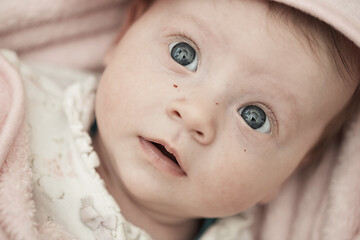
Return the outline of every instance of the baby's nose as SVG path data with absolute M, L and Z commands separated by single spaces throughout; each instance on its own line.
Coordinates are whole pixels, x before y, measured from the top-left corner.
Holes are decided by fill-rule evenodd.
M 210 144 L 214 139 L 215 135 L 215 120 L 216 114 L 213 107 L 210 107 L 208 104 L 201 101 L 190 101 L 186 99 L 174 99 L 167 105 L 166 110 L 167 115 L 172 119 L 181 123 L 195 140 L 201 144 L 204 145 Z

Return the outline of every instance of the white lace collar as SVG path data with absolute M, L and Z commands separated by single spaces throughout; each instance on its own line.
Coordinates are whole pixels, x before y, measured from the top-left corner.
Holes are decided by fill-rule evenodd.
M 63 104 L 65 112 L 69 122 L 72 135 L 75 143 L 85 167 L 86 172 L 92 180 L 93 187 L 96 188 L 97 196 L 84 196 L 82 199 L 82 205 L 79 211 L 82 222 L 93 231 L 95 235 L 98 239 L 111 240 L 119 239 L 142 240 L 147 240 L 151 239 L 149 235 L 125 220 L 121 214 L 120 209 L 114 199 L 105 188 L 103 181 L 95 169 L 101 163 L 91 144 L 91 139 L 88 133 L 89 129 L 93 123 L 94 119 L 94 104 L 97 82 L 96 78 L 90 78 L 84 81 L 75 83 L 66 90 Z M 112 209 L 112 211 L 100 214 L 94 205 L 94 201 L 106 205 L 106 209 Z

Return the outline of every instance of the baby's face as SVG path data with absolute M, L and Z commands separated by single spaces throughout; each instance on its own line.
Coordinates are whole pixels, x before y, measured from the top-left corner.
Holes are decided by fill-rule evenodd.
M 263 200 L 276 191 L 293 172 L 316 141 L 326 124 L 344 105 L 350 94 L 340 81 L 336 81 L 326 74 L 318 60 L 289 28 L 267 15 L 266 2 L 247 0 L 243 1 L 171 0 L 156 2 L 129 30 L 118 45 L 101 80 L 96 101 L 96 113 L 101 143 L 106 151 L 102 158 L 112 162 L 123 191 L 137 205 L 176 216 L 195 217 L 225 216 L 237 213 Z M 166 152 L 165 148 L 175 156 L 176 160 Z

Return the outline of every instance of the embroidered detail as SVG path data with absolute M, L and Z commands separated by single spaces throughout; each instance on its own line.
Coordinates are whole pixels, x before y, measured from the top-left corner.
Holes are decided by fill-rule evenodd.
M 36 183 L 36 184 L 40 190 L 44 195 L 46 197 L 51 200 L 53 200 L 57 199 L 62 200 L 65 196 L 65 191 L 57 184 L 59 180 L 58 179 L 53 177 L 50 175 L 44 175 L 42 176 L 37 178 Z
M 91 139 L 87 131 L 94 119 L 94 110 L 95 94 L 97 83 L 96 78 L 88 78 L 85 82 L 74 84 L 66 89 L 63 104 L 63 108 L 70 126 L 70 130 L 72 135 L 72 140 L 78 155 L 82 160 L 78 164 L 83 164 L 83 168 L 91 179 L 90 183 L 96 194 L 91 197 L 82 198 L 82 206 L 80 210 L 80 217 L 83 224 L 93 231 L 97 240 L 121 240 L 125 239 L 132 240 L 151 240 L 151 238 L 146 232 L 126 221 L 120 212 L 120 209 L 115 200 L 106 189 L 103 181 L 95 169 L 100 163 L 99 159 L 91 144 Z M 100 216 L 93 206 L 94 200 L 100 204 L 113 214 L 112 219 L 116 218 L 117 226 L 113 229 L 109 229 L 109 220 L 107 216 Z M 97 229 L 93 230 L 91 221 L 94 221 Z
M 96 239 L 99 240 L 113 240 L 115 239 L 112 234 L 112 231 L 115 231 L 117 227 L 117 217 L 113 215 L 106 216 L 102 216 L 98 213 L 94 207 L 93 198 L 89 196 L 81 199 L 82 205 L 79 212 L 81 221 L 89 228 L 93 231 Z
M 66 90 L 63 105 L 70 127 L 73 136 L 74 142 L 79 150 L 86 160 L 84 162 L 89 169 L 93 169 L 99 166 L 100 162 L 98 158 L 91 145 L 91 138 L 85 130 L 89 128 L 95 117 L 94 115 L 95 93 L 97 82 L 95 78 L 86 79 L 87 84 L 82 83 L 78 83 L 73 85 Z

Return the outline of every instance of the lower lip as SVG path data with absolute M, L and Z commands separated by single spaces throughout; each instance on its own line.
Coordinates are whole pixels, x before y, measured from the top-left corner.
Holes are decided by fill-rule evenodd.
M 139 137 L 139 140 L 141 145 L 143 149 L 146 154 L 146 159 L 155 167 L 161 171 L 177 176 L 186 176 L 186 173 L 175 163 L 170 159 L 163 154 L 160 150 L 156 148 L 153 144 L 141 137 Z

